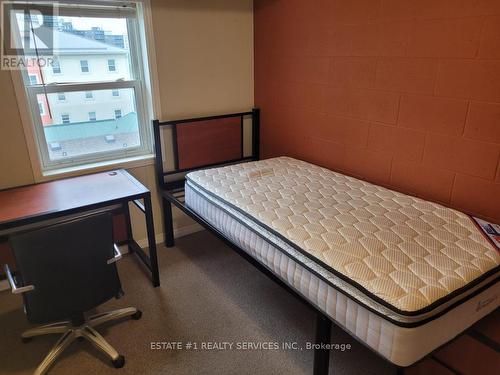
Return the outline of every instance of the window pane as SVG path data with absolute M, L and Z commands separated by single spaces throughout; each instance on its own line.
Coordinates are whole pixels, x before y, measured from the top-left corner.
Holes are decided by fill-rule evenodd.
M 35 67 L 39 72 L 29 72 L 29 74 L 43 73 L 45 83 L 52 83 L 114 81 L 118 79 L 128 80 L 132 79 L 129 38 L 126 18 L 105 18 L 58 16 L 46 16 L 42 25 L 38 29 L 37 33 L 52 35 L 55 63 L 41 68 Z M 22 13 L 17 16 L 18 26 L 23 36 L 24 21 Z M 34 39 L 31 32 L 31 40 Z M 115 73 L 111 76 L 109 72 Z
M 60 74 L 61 72 L 61 68 L 58 60 L 56 59 L 54 59 L 52 65 L 52 73 L 55 74 Z
M 81 72 L 83 73 L 87 73 L 89 72 L 89 68 L 88 61 L 86 60 L 80 60 Z
M 57 99 L 60 93 L 48 94 L 48 100 L 53 118 L 42 117 L 43 131 L 46 140 L 49 159 L 54 161 L 101 152 L 107 152 L 135 148 L 141 145 L 135 99 L 134 88 L 118 89 L 120 97 L 116 98 L 112 94 L 113 90 L 93 90 L 94 101 L 81 100 L 85 95 L 84 91 L 65 92 L 66 101 L 62 103 Z M 40 93 L 37 97 L 39 102 L 43 102 L 45 95 Z M 50 145 L 58 144 L 55 148 Z
M 108 59 L 108 70 L 111 72 L 115 72 L 116 70 L 115 60 L 114 59 L 110 59 L 109 61 Z

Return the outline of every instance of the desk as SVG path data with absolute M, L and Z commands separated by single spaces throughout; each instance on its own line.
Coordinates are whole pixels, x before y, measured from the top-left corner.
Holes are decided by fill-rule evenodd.
M 127 244 L 131 253 L 135 253 L 151 273 L 153 286 L 157 287 L 160 285 L 150 191 L 125 170 L 115 170 L 117 171 L 106 172 L 70 178 L 4 190 L 0 192 L 0 233 L 7 234 L 22 226 L 35 224 L 43 221 L 87 212 L 114 206 L 118 207 L 125 215 L 127 238 L 122 244 Z M 133 238 L 130 220 L 129 202 L 133 203 L 145 214 L 149 251 L 149 256 L 144 252 Z

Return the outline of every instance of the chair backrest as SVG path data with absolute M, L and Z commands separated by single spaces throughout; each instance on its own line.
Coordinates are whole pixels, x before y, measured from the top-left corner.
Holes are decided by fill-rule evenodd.
M 17 264 L 18 278 L 23 285 L 34 285 L 34 290 L 23 294 L 28 319 L 35 324 L 75 318 L 117 295 L 122 291 L 115 262 L 108 265 L 108 260 L 114 257 L 112 218 L 110 213 L 98 213 L 90 216 L 61 223 L 14 235 L 9 240 Z

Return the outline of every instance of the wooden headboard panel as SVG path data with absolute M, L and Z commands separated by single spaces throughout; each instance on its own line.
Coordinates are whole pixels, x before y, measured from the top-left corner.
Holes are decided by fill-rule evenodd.
M 185 123 L 177 128 L 177 141 L 178 165 L 180 169 L 190 169 L 202 166 L 208 164 L 213 164 L 236 159 L 243 157 L 243 127 L 241 124 L 242 120 L 236 117 L 223 118 L 189 123 Z
M 193 170 L 233 163 L 255 160 L 259 160 L 259 128 L 260 114 L 259 109 L 253 109 L 252 111 L 204 117 L 166 121 L 153 120 L 153 124 L 155 143 L 156 169 L 158 185 L 164 189 L 174 189 L 183 187 L 185 173 Z M 172 150 L 171 155 L 168 157 L 166 150 L 162 151 L 163 141 L 161 135 L 162 129 L 170 129 Z M 245 154 L 245 136 L 251 134 L 251 154 Z M 245 119 L 251 119 L 251 132 L 245 131 Z M 166 164 L 174 167 L 164 170 Z

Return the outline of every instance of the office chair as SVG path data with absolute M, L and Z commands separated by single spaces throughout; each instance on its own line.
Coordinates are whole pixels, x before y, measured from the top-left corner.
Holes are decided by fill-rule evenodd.
M 63 334 L 35 371 L 37 375 L 45 374 L 60 354 L 76 339 L 86 339 L 110 357 L 114 366 L 118 368 L 123 367 L 125 359 L 93 328 L 103 323 L 126 317 L 140 319 L 142 312 L 133 307 L 129 307 L 88 317 L 86 313 L 114 297 L 119 298 L 122 294 L 121 285 L 115 262 L 122 257 L 118 248 L 113 242 L 112 218 L 110 213 L 99 213 L 13 235 L 9 240 L 17 264 L 18 272 L 14 278 L 7 264 L 4 268 L 13 293 L 23 293 L 25 311 L 30 322 L 44 325 L 24 331 L 21 336 L 24 342 L 35 336 L 57 333 Z

